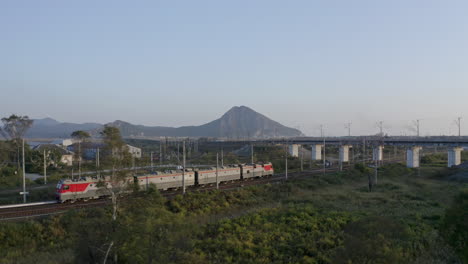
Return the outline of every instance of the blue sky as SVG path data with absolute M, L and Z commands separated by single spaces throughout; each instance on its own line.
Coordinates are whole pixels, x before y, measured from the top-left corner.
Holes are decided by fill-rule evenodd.
M 456 133 L 454 121 L 457 116 L 465 116 L 467 125 L 463 133 L 468 135 L 468 1 L 395 0 L 389 1 L 362 0 L 282 1 L 267 0 L 205 1 L 46 1 L 5 0 L 0 2 L 0 86 L 2 97 L 0 113 L 3 117 L 12 113 L 25 114 L 35 118 L 48 117 L 71 122 L 108 122 L 118 119 L 140 124 L 177 126 L 203 124 L 218 117 L 234 105 L 246 105 L 288 126 L 298 127 L 309 135 L 319 135 L 318 126 L 323 123 L 328 135 L 345 135 L 344 123 L 352 122 L 352 134 L 377 132 L 376 122 L 383 119 L 385 131 L 391 134 L 412 134 L 411 120 L 421 119 L 421 133 L 435 135 Z

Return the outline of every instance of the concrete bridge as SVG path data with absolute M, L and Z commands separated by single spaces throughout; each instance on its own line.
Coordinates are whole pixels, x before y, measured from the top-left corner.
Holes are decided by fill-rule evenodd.
M 334 145 L 339 147 L 339 162 L 349 162 L 349 151 L 355 146 L 373 147 L 372 156 L 373 160 L 378 162 L 383 160 L 383 151 L 386 146 L 406 147 L 406 158 L 407 167 L 412 168 L 416 168 L 420 166 L 420 158 L 421 150 L 425 147 L 443 147 L 447 148 L 448 162 L 447 166 L 450 167 L 461 164 L 461 152 L 464 148 L 468 148 L 468 137 L 452 137 L 448 136 L 438 137 L 390 137 L 370 136 L 366 137 L 363 136 L 359 137 L 327 137 L 323 138 L 315 137 L 286 138 L 276 139 L 250 140 L 239 140 L 249 144 L 274 144 L 289 145 L 288 151 L 290 156 L 298 157 L 300 146 L 307 145 L 311 145 L 311 160 L 322 160 L 322 154 L 326 145 Z M 224 143 L 231 142 L 240 142 L 238 141 L 229 141 L 220 141 Z
M 464 137 L 418 137 L 413 138 L 403 137 L 398 138 L 382 137 L 362 137 L 346 138 L 302 138 L 283 140 L 271 140 L 270 143 L 276 143 L 289 144 L 290 154 L 294 156 L 297 151 L 296 149 L 301 145 L 311 145 L 312 151 L 312 160 L 321 160 L 322 148 L 326 145 L 339 145 L 339 158 L 340 162 L 349 162 L 349 150 L 357 145 L 367 145 L 373 148 L 372 157 L 374 161 L 383 161 L 383 151 L 386 146 L 395 146 L 406 147 L 406 163 L 408 168 L 416 168 L 420 166 L 420 155 L 423 147 L 446 147 L 448 151 L 448 167 L 456 166 L 461 164 L 461 151 L 468 147 L 468 138 Z

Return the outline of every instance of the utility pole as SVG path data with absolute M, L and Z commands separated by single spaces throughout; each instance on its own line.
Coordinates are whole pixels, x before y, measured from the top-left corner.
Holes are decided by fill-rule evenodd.
M 414 123 L 416 127 L 417 137 L 420 137 L 420 120 L 418 119 L 419 120 L 415 120 Z
M 325 175 L 326 171 L 326 147 L 325 143 L 326 145 L 325 137 L 323 137 L 323 175 Z
M 345 128 L 349 129 L 348 130 L 348 137 L 351 137 L 351 124 L 353 123 L 350 122 L 345 124 Z
M 164 156 L 167 157 L 168 149 L 168 139 L 166 135 L 165 139 L 164 148 Z
M 160 145 L 159 156 L 159 161 L 161 167 L 162 164 L 162 141 L 161 140 L 159 141 Z
M 219 168 L 218 159 L 219 161 L 218 156 L 218 152 L 216 155 L 216 189 L 219 189 L 218 173 L 218 166 Z
M 310 170 L 312 170 L 312 166 L 313 162 L 312 157 L 312 152 L 313 150 L 311 146 L 311 153 L 310 157 L 309 166 Z
M 340 143 L 339 156 L 339 170 L 341 171 L 343 170 L 342 157 L 341 151 L 342 151 L 341 149 L 342 143 Z M 344 153 L 343 154 L 344 156 Z
M 383 121 L 379 121 L 378 124 L 377 124 L 380 130 L 380 135 L 384 136 L 383 135 Z
M 300 162 L 301 168 L 301 173 L 303 170 L 303 149 L 302 144 L 299 149 L 301 153 L 301 158 Z
M 79 166 L 79 177 L 78 177 L 80 180 L 81 176 L 81 162 L 82 158 L 81 149 L 81 140 L 80 140 L 78 145 L 79 151 L 78 149 L 79 154 L 78 158 Z
M 378 178 L 378 162 L 376 158 L 375 163 L 375 167 L 374 171 L 375 173 L 374 180 L 375 178 L 375 184 L 377 184 Z
M 44 161 L 44 169 L 43 167 L 44 173 L 44 184 L 47 184 L 47 173 L 46 169 L 47 165 L 46 162 L 47 164 L 46 155 L 46 151 L 45 148 L 43 153 Z
M 223 148 L 221 150 L 221 167 L 224 167 L 224 161 L 223 158 L 224 160 Z
M 26 199 L 27 192 L 26 192 L 25 175 L 25 157 L 24 144 L 24 140 L 23 138 L 22 145 L 22 164 L 23 182 L 23 193 L 22 191 L 23 197 L 23 202 L 26 203 Z
M 183 193 L 184 194 L 186 193 L 185 178 L 185 167 L 186 163 L 185 165 L 186 160 L 185 153 L 185 139 L 183 142 L 183 166 L 182 177 Z
M 180 158 L 179 151 L 180 153 L 179 148 L 179 141 L 177 141 L 177 159 L 179 164 L 180 162 Z
M 96 153 L 95 156 L 95 165 L 96 171 L 97 173 L 98 163 L 98 149 L 96 149 L 95 152 Z
M 418 169 L 418 177 L 422 176 L 421 175 L 421 165 L 422 151 L 422 147 L 419 151 L 418 160 L 418 166 L 419 164 Z
M 379 160 L 380 156 L 379 155 L 380 149 L 379 147 L 379 151 L 376 152 L 376 156 L 374 157 L 375 161 L 375 184 L 379 183 L 378 182 L 378 172 Z M 377 143 L 379 143 L 378 141 Z M 383 153 L 383 150 L 382 151 Z
M 96 159 L 97 157 L 96 164 L 96 165 L 98 173 L 98 177 L 100 178 L 100 150 L 101 149 L 97 148 L 97 152 Z
M 153 164 L 153 152 L 150 152 L 150 157 L 151 171 L 152 173 L 154 171 Z
M 187 158 L 189 158 L 189 160 L 192 156 L 192 144 L 189 138 L 187 138 L 188 145 L 188 149 Z
M 362 160 L 364 165 L 365 165 L 367 156 L 366 140 L 364 137 L 363 142 L 363 156 Z
M 458 127 L 458 135 L 460 138 L 461 134 L 461 121 L 462 117 L 458 117 L 456 121 L 455 122 Z
M 251 164 L 254 164 L 254 151 L 253 144 L 251 144 Z
M 288 178 L 288 148 L 287 150 L 288 146 L 289 145 L 286 145 L 285 160 L 285 180 L 289 179 Z

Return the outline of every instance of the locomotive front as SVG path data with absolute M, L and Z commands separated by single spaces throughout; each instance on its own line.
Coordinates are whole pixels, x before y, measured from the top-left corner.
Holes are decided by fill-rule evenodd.
M 63 179 L 62 179 L 57 183 L 55 195 L 56 200 L 60 202 L 63 201 L 62 196 L 63 193 L 67 190 L 69 190 L 69 186 L 65 184 Z

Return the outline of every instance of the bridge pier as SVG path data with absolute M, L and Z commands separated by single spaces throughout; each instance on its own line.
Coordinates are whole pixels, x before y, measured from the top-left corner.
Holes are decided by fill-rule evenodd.
M 418 168 L 420 165 L 420 150 L 423 148 L 419 146 L 414 146 L 407 149 L 407 167 L 410 168 Z
M 461 151 L 464 149 L 460 147 L 455 147 L 453 148 L 448 150 L 448 167 L 456 166 L 461 164 Z
M 293 144 L 289 145 L 289 155 L 293 157 L 299 157 L 299 146 L 301 145 L 297 144 Z
M 349 162 L 349 149 L 352 148 L 352 145 L 342 145 L 341 147 L 340 145 L 339 155 L 340 161 L 343 162 Z
M 316 145 L 311 145 L 312 149 L 311 152 L 311 156 L 312 160 L 316 160 L 315 161 L 323 159 L 322 158 L 322 149 L 323 145 L 321 144 L 314 144 Z
M 374 146 L 373 151 L 373 161 L 382 161 L 383 159 L 383 150 L 384 146 L 382 145 L 378 145 L 380 146 Z

